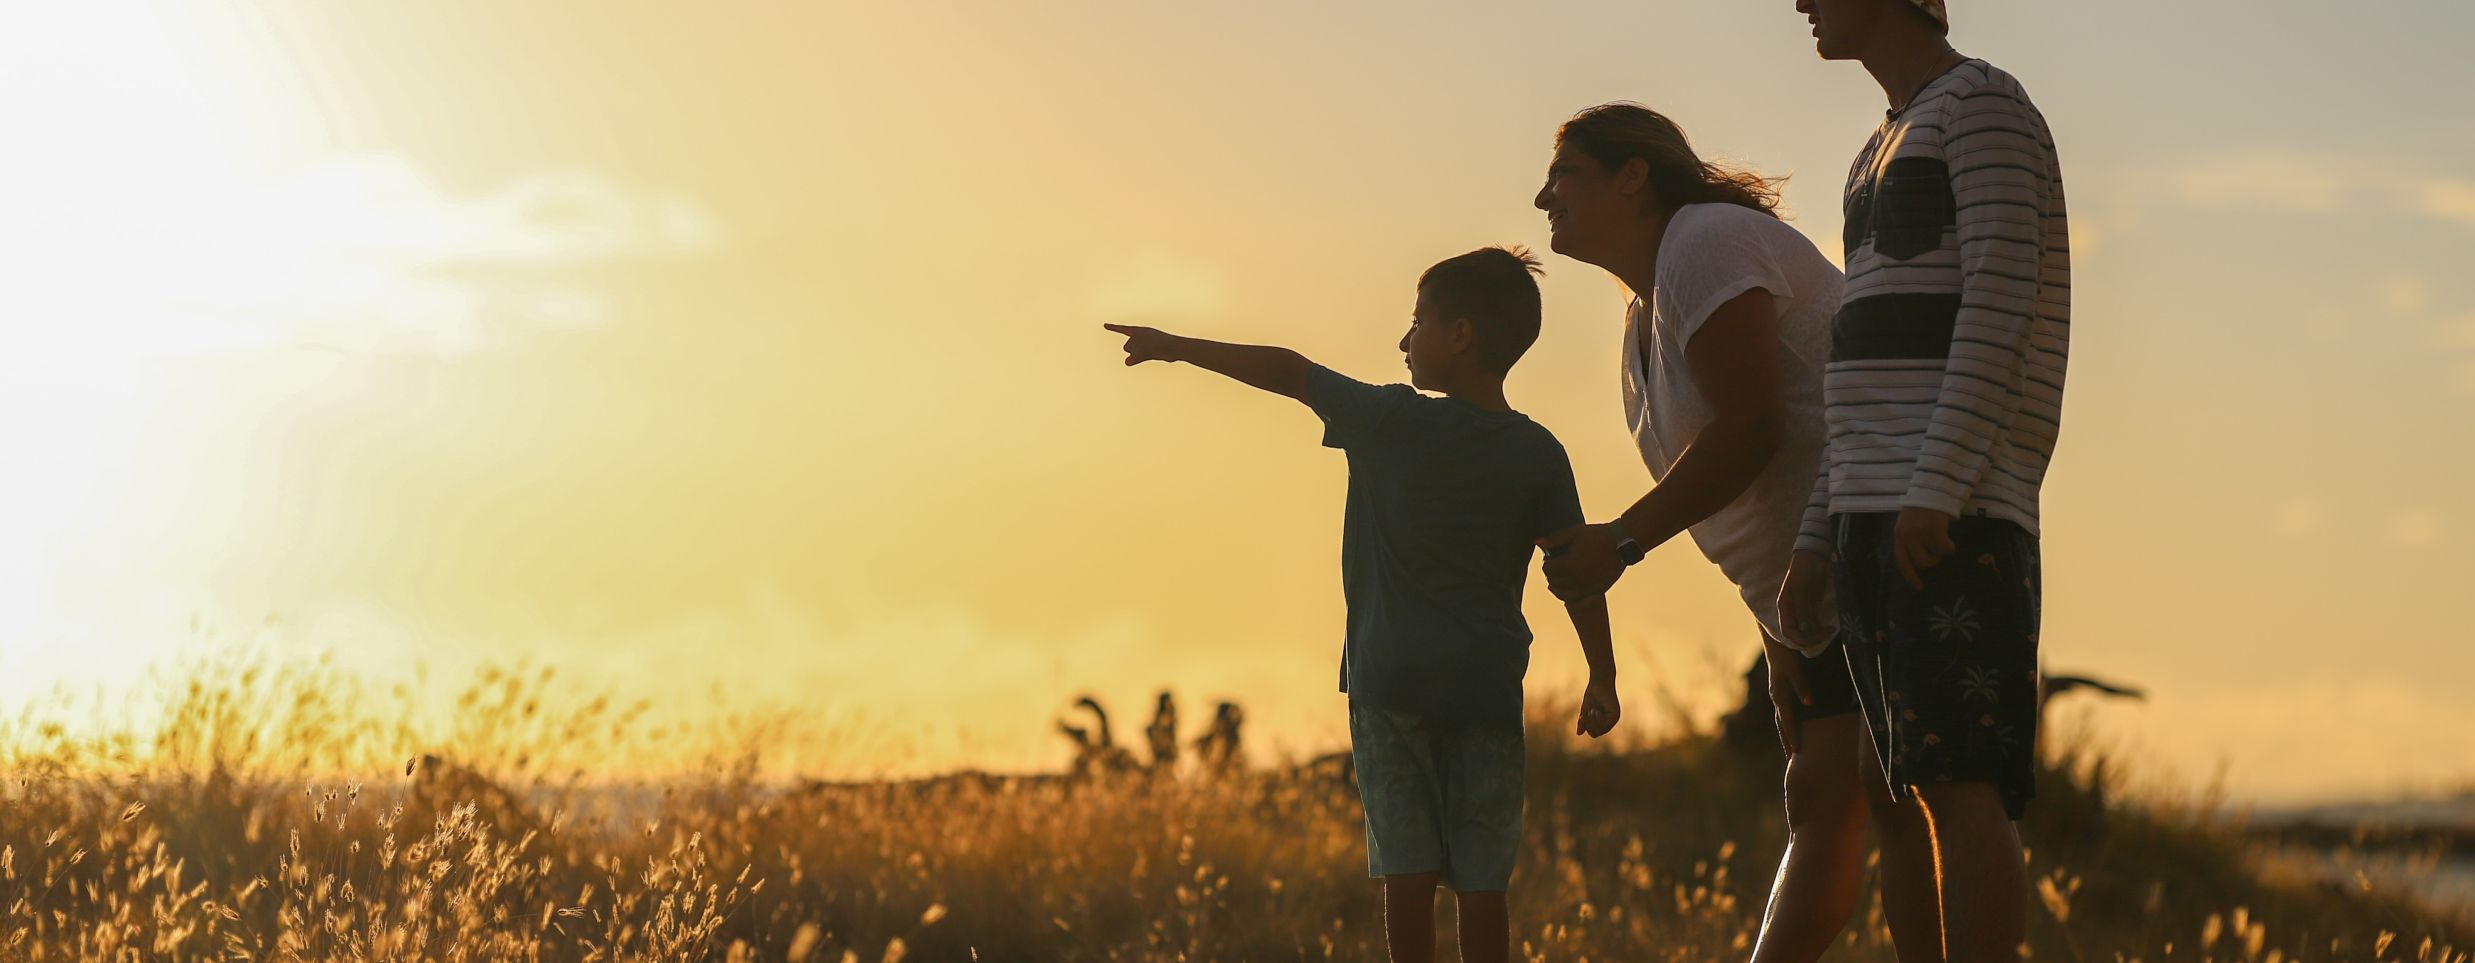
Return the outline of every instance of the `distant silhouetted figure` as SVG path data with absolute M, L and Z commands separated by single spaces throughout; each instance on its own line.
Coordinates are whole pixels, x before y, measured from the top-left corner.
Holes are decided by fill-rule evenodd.
M 1223 701 L 1217 704 L 1214 717 L 1207 732 L 1196 740 L 1194 746 L 1198 758 L 1207 774 L 1223 775 L 1233 773 L 1243 767 L 1241 733 L 1244 717 L 1243 708 L 1232 702 Z
M 2061 676 L 2041 674 L 2043 699 L 2048 700 L 2066 692 L 2085 688 L 2106 696 L 2139 700 L 2145 700 L 2145 691 L 2083 676 Z
M 542 832 L 548 827 L 534 807 L 498 782 L 480 772 L 433 754 L 425 754 L 407 769 L 412 778 L 411 792 L 406 811 L 411 818 L 410 831 L 416 834 L 430 834 L 441 822 L 453 819 L 458 807 L 471 806 L 476 822 L 491 827 L 498 836 L 513 839 L 529 832 Z
M 1163 690 L 1158 694 L 1154 716 L 1146 730 L 1152 759 L 1151 765 L 1156 771 L 1173 771 L 1179 752 L 1177 737 L 1177 709 L 1171 691 Z
M 1132 753 L 1115 744 L 1111 727 L 1105 710 L 1095 698 L 1085 695 L 1075 705 L 1088 710 L 1094 716 L 1096 733 L 1061 720 L 1058 729 L 1076 744 L 1076 756 L 1072 765 L 1072 773 L 1077 776 L 1130 771 L 1138 766 Z

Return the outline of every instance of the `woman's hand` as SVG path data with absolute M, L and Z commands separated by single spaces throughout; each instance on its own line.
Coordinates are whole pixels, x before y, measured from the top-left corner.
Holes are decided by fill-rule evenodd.
M 1618 581 L 1626 567 L 1616 554 L 1618 539 L 1614 523 L 1577 525 L 1540 539 L 1537 544 L 1546 552 L 1542 567 L 1550 591 L 1560 600 L 1568 602 L 1602 595 Z
M 1789 643 L 1798 649 L 1816 650 L 1830 640 L 1834 623 L 1833 613 L 1825 611 L 1833 582 L 1832 561 L 1817 552 L 1797 551 L 1793 555 L 1778 598 L 1779 624 Z
M 1765 639 L 1769 694 L 1774 708 L 1775 723 L 1785 752 L 1792 757 L 1800 750 L 1799 708 L 1812 705 L 1812 699 L 1805 673 L 1805 656 L 1787 647 Z

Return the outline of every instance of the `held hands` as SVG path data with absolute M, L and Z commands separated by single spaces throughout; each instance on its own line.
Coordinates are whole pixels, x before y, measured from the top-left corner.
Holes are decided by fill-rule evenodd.
M 1622 713 L 1612 678 L 1594 675 L 1585 689 L 1578 714 L 1576 734 L 1583 734 L 1595 739 L 1604 735 L 1616 725 Z
M 1949 534 L 1953 516 L 1928 508 L 1908 507 L 1902 509 L 1895 522 L 1894 533 L 1895 556 L 1899 570 L 1912 589 L 1924 589 L 1922 573 L 1938 565 L 1957 549 Z
M 1546 552 L 1542 567 L 1549 589 L 1559 599 L 1567 603 L 1602 595 L 1618 581 L 1626 568 L 1615 552 L 1618 540 L 1612 523 L 1573 526 L 1538 540 L 1537 545 Z
M 1146 361 L 1174 362 L 1179 360 L 1176 349 L 1181 338 L 1150 327 L 1116 324 L 1103 324 L 1104 329 L 1126 336 L 1124 347 L 1126 354 L 1125 364 L 1130 367 Z

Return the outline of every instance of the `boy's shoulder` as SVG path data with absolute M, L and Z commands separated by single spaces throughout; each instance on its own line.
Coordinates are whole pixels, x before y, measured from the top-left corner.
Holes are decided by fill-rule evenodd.
M 1516 409 L 1508 412 L 1511 429 L 1533 457 L 1560 462 L 1567 460 L 1567 453 L 1559 438 L 1543 424 Z
M 1403 392 L 1403 426 L 1418 425 L 1426 429 L 1420 433 L 1428 443 L 1439 445 L 1460 445 L 1479 444 L 1498 449 L 1505 457 L 1530 458 L 1550 455 L 1561 460 L 1565 451 L 1559 439 L 1545 426 L 1518 409 L 1490 410 L 1456 398 L 1418 391 L 1406 385 L 1392 385 Z

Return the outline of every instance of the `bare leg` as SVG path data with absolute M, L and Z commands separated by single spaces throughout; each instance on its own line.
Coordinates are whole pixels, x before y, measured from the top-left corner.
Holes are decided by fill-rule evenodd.
M 1384 900 L 1386 934 L 1391 963 L 1433 963 L 1435 952 L 1434 904 L 1439 872 L 1384 876 L 1385 895 Z
M 1973 782 L 1918 787 L 1932 825 L 1940 873 L 1946 957 L 1954 963 L 2011 963 L 2018 960 L 2018 946 L 2024 938 L 2027 907 L 2027 883 L 2024 860 L 2015 825 L 2009 820 L 1997 788 L 1987 783 Z
M 1785 783 L 1789 844 L 1779 866 L 1753 957 L 1754 963 L 1809 963 L 1820 958 L 1842 932 L 1856 902 L 1862 883 L 1867 807 L 1858 764 L 1864 726 L 1862 714 L 1848 713 L 1799 723 L 1800 750 L 1789 758 Z
M 1897 802 L 1890 795 L 1873 743 L 1870 727 L 1860 726 L 1859 770 L 1876 831 L 1880 856 L 1880 896 L 1900 963 L 1942 963 L 1945 959 L 1940 895 L 1935 864 L 1934 829 L 1917 801 Z
M 1462 963 L 1505 963 L 1509 956 L 1509 928 L 1506 895 L 1503 891 L 1456 892 L 1456 911 L 1458 944 Z

